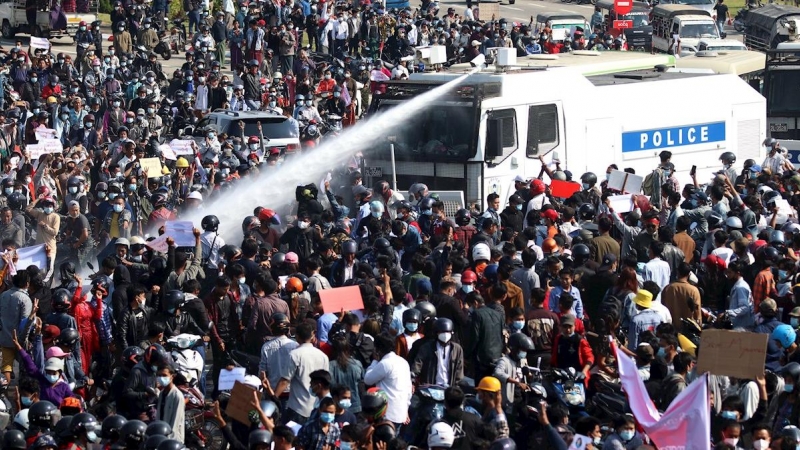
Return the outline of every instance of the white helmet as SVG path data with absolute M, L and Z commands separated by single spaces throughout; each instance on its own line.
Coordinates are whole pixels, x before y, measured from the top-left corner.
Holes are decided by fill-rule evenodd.
M 145 243 L 144 239 L 142 237 L 138 236 L 132 236 L 129 241 L 130 245 L 144 245 Z
M 428 448 L 450 448 L 453 444 L 455 436 L 452 426 L 444 422 L 438 422 L 431 425 L 430 431 L 428 435 L 427 444 L 428 442 Z
M 30 410 L 26 408 L 18 412 L 14 419 L 14 423 L 23 429 L 23 431 L 27 431 L 29 428 L 29 420 L 28 415 Z
M 472 251 L 473 261 L 486 260 L 491 260 L 491 253 L 490 249 L 488 245 L 484 243 L 478 243 L 473 247 Z
M 126 238 L 117 238 L 117 240 L 113 243 L 116 245 L 123 245 L 127 247 L 131 246 L 130 245 L 130 243 L 128 239 Z
M 283 78 L 283 74 L 279 71 L 278 71 L 273 74 L 273 79 L 281 79 Z

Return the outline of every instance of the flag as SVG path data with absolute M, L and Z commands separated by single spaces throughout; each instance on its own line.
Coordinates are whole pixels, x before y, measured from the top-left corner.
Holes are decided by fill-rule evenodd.
M 708 450 L 710 443 L 710 407 L 708 389 L 708 374 L 704 374 L 693 382 L 675 398 L 662 416 L 650 399 L 643 382 L 639 376 L 634 359 L 619 351 L 613 341 L 611 344 L 617 357 L 619 374 L 623 389 L 627 394 L 630 407 L 637 421 L 658 448 L 677 450 Z

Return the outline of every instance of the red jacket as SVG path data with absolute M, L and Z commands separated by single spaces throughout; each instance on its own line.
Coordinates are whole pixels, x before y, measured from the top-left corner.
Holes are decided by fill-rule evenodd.
M 586 338 L 582 337 L 579 344 L 579 360 L 581 367 L 574 368 L 578 371 L 582 371 L 583 367 L 587 365 L 593 365 L 594 361 L 593 353 L 591 347 Z M 562 336 L 559 332 L 556 336 L 553 344 L 551 358 L 551 367 L 558 367 L 557 361 L 559 341 Z M 588 387 L 589 377 L 588 373 L 584 384 Z

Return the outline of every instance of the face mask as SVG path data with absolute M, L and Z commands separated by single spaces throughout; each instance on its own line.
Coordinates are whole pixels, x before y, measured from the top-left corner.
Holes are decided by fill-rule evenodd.
M 127 117 L 126 122 L 130 124 L 134 123 L 135 119 L 131 117 L 132 118 L 128 118 Z
M 45 377 L 48 382 L 52 384 L 55 384 L 59 379 L 59 375 L 46 374 Z
M 250 149 L 255 151 L 256 150 L 259 148 L 259 144 L 250 144 Z
M 788 271 L 783 270 L 779 270 L 778 272 L 780 281 L 781 280 L 786 280 L 784 279 L 788 278 Z
M 793 392 L 794 388 L 794 385 L 789 384 L 785 384 L 787 385 L 784 385 L 784 392 L 790 393 Z
M 420 212 L 422 213 L 420 214 L 427 216 L 431 216 L 432 214 L 432 210 L 424 210 Z
M 445 344 L 449 342 L 451 338 L 451 333 L 448 332 L 438 333 L 438 339 L 441 343 Z
M 22 407 L 28 407 L 32 404 L 32 400 L 31 397 L 21 397 L 20 399 Z
M 87 129 L 91 129 L 93 126 L 93 122 L 87 122 L 86 121 L 85 126 Z
M 168 386 L 171 382 L 171 378 L 168 376 L 162 376 L 158 377 L 158 383 L 162 386 Z
M 52 214 L 54 212 L 54 208 L 52 207 L 45 207 L 44 209 L 44 213 L 47 214 Z
M 756 450 L 766 450 L 769 448 L 769 444 L 768 440 L 760 439 L 753 442 L 753 449 Z
M 109 193 L 108 196 L 109 199 L 112 200 L 116 198 L 118 194 L 116 193 Z
M 142 262 L 143 257 L 141 256 L 143 255 L 135 255 L 137 256 L 132 256 L 133 261 L 138 262 Z
M 381 213 L 379 212 L 373 212 L 371 213 L 372 217 L 376 218 L 380 218 L 381 217 Z
M 403 325 L 406 329 L 408 331 L 412 333 L 415 333 L 418 329 L 418 323 L 407 323 Z
M 58 63 L 61 64 L 62 64 L 66 61 L 63 59 L 58 59 Z
M 599 446 L 601 442 L 601 438 L 599 437 L 594 437 L 593 440 L 593 445 L 598 446 Z
M 68 118 L 69 117 L 68 114 L 62 114 L 60 117 L 62 121 L 66 121 Z
M 342 441 L 340 443 L 340 450 L 352 450 L 352 448 L 350 442 Z
M 205 77 L 199 77 L 198 80 L 200 83 L 204 83 L 205 81 Z
M 590 187 L 590 185 L 586 183 L 582 183 L 582 189 L 584 190 L 588 190 Z
M 31 183 L 31 177 L 25 177 L 25 183 L 27 184 Z
M 13 188 L 5 188 L 4 191 L 6 195 L 9 195 L 13 193 Z
M 269 104 L 270 107 L 275 108 L 277 104 L 275 101 L 270 101 Z
M 36 83 L 38 80 L 38 78 L 36 77 L 32 77 L 31 80 L 32 83 Z
M 575 332 L 573 330 L 571 333 L 563 335 L 568 339 L 570 339 L 574 337 L 575 336 Z
M 730 445 L 734 447 L 734 449 L 737 445 L 739 440 L 739 438 L 725 438 L 724 441 L 725 443 Z
M 306 229 L 308 228 L 310 224 L 309 223 L 304 221 L 300 221 L 299 223 L 298 221 L 298 227 L 302 230 Z
M 323 423 L 328 424 L 333 423 L 333 422 L 335 418 L 335 414 L 333 413 L 325 412 L 321 412 L 320 415 L 320 419 Z
M 68 187 L 70 194 L 74 194 L 77 193 L 78 189 L 77 187 Z
M 216 136 L 215 134 L 208 134 L 208 139 L 213 140 L 217 137 Z
M 98 437 L 95 431 L 87 431 L 86 435 L 87 439 L 89 442 L 94 443 L 98 441 Z
M 657 352 L 657 356 L 662 357 L 660 358 L 665 358 L 666 354 L 666 350 L 662 347 L 659 347 L 659 349 Z
M 338 98 L 342 95 L 338 92 L 335 92 L 334 94 L 334 98 Z
M 147 108 L 147 113 L 150 114 L 154 114 L 155 110 L 154 108 Z
M 152 372 L 157 372 L 158 367 L 154 365 L 152 366 L 151 367 Z
M 467 294 L 471 293 L 474 289 L 473 285 L 463 285 L 462 287 L 462 291 Z
M 521 351 L 517 353 L 517 359 L 520 360 L 525 359 L 527 355 L 527 352 Z
M 313 101 L 309 100 L 305 102 L 307 107 L 311 107 L 313 105 Z
M 117 213 L 121 213 L 124 208 L 124 206 L 122 205 L 114 205 L 113 210 Z
M 137 186 L 136 184 L 130 184 L 129 183 L 128 188 L 130 191 L 135 191 Z
M 624 430 L 619 433 L 620 438 L 624 441 L 629 441 L 634 438 L 635 431 L 633 430 Z
M 794 317 L 790 319 L 790 325 L 794 328 L 798 328 L 799 325 L 800 327 L 800 318 Z
M 522 329 L 525 323 L 524 319 L 519 321 L 513 321 L 511 324 L 511 328 L 518 331 Z
M 736 412 L 735 411 L 731 411 L 725 410 L 720 413 L 720 416 L 725 419 L 727 419 L 736 420 L 738 416 Z
M 328 80 L 332 79 L 331 78 L 331 75 L 327 74 L 329 75 L 325 75 L 325 79 Z

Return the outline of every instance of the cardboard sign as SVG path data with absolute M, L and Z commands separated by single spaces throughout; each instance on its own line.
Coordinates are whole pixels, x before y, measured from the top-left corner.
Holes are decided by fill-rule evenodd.
M 347 311 L 359 310 L 364 308 L 363 300 L 358 286 L 347 286 L 338 288 L 320 290 L 319 293 L 324 313 L 338 313 L 343 309 Z
M 226 409 L 226 414 L 233 419 L 245 425 L 252 425 L 249 416 L 251 411 L 255 410 L 254 395 L 255 389 L 239 381 L 235 381 L 231 392 L 231 396 Z
M 30 37 L 30 47 L 34 49 L 39 49 L 50 50 L 50 43 L 47 38 L 37 37 Z
M 488 21 L 497 20 L 501 17 L 500 12 L 500 2 L 481 2 L 473 9 L 473 13 L 476 20 L 487 22 Z
M 192 155 L 196 152 L 193 148 L 194 141 L 190 139 L 186 140 L 180 139 L 173 139 L 168 145 L 174 150 L 175 154 L 179 156 L 184 155 Z
M 581 184 L 579 183 L 557 180 L 552 180 L 550 186 L 551 193 L 554 197 L 561 198 L 567 198 L 571 197 L 574 193 L 581 190 Z
M 700 355 L 697 369 L 699 373 L 708 372 L 715 375 L 720 375 L 744 379 L 753 379 L 764 374 L 764 365 L 769 335 L 761 333 L 739 332 L 724 330 L 707 329 L 701 334 Z
M 218 390 L 229 390 L 233 389 L 236 382 L 243 382 L 246 374 L 246 369 L 243 367 L 235 367 L 230 370 L 225 369 L 221 369 L 218 381 Z
M 147 172 L 148 178 L 157 178 L 162 176 L 162 166 L 159 158 L 153 158 L 143 158 L 139 160 L 142 170 Z
M 56 139 L 56 130 L 47 128 L 42 126 L 34 130 L 36 139 L 40 141 L 46 139 Z
M 617 170 L 612 170 L 609 176 L 607 187 L 620 192 L 636 194 L 640 193 L 644 178 L 640 176 Z
M 165 224 L 165 231 L 164 236 L 168 236 L 174 239 L 176 247 L 196 247 L 196 239 L 193 233 L 193 225 L 191 221 L 167 221 Z

